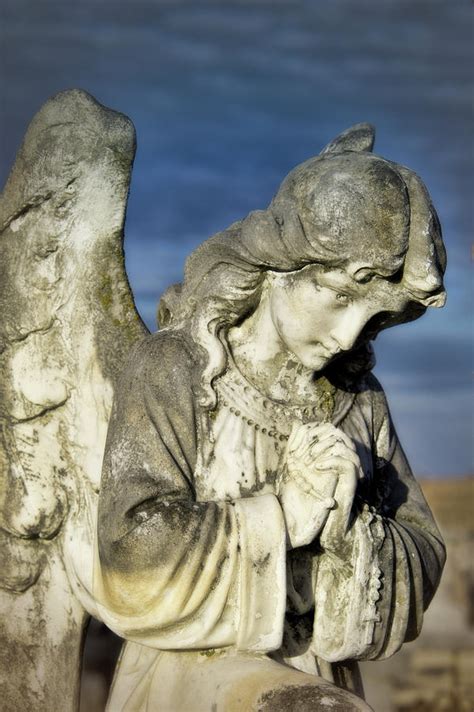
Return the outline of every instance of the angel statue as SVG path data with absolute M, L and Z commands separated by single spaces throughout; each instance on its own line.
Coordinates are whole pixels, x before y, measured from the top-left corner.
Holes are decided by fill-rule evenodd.
M 135 308 L 125 273 L 122 246 L 124 216 L 135 145 L 134 129 L 127 117 L 103 107 L 85 92 L 73 90 L 52 97 L 33 119 L 0 200 L 1 300 L 0 363 L 1 402 L 0 599 L 1 619 L 0 688 L 3 711 L 70 712 L 78 709 L 82 645 L 89 617 L 97 617 L 125 640 L 108 701 L 109 712 L 188 712 L 367 710 L 357 660 L 385 659 L 420 633 L 423 615 L 439 583 L 445 555 L 442 539 L 398 441 L 381 386 L 372 374 L 372 341 L 382 329 L 418 318 L 430 306 L 443 306 L 445 255 L 438 218 L 423 183 L 413 171 L 373 154 L 374 129 L 368 124 L 355 125 L 287 176 L 267 209 L 256 211 L 201 244 L 187 259 L 183 283 L 169 287 L 158 304 L 159 331 L 149 334 Z

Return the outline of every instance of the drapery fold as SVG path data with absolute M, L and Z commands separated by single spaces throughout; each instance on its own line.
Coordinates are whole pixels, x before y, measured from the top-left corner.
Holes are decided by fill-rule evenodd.
M 110 628 L 125 638 L 161 649 L 201 649 L 228 646 L 263 652 L 279 648 L 281 642 L 286 601 L 286 531 L 282 511 L 276 497 L 271 494 L 234 501 L 198 502 L 194 495 L 193 470 L 195 466 L 198 423 L 193 401 L 192 376 L 185 344 L 171 337 L 164 347 L 161 341 L 156 356 L 167 378 L 165 383 L 157 383 L 155 365 L 137 351 L 119 387 L 120 403 L 114 407 L 104 463 L 103 487 L 104 495 L 99 513 L 99 565 L 96 570 L 95 594 L 101 616 Z
M 369 377 L 372 420 L 374 431 L 374 460 L 376 464 L 372 486 L 365 487 L 366 502 L 357 501 L 353 521 L 340 547 L 346 552 L 344 558 L 339 558 L 338 552 L 324 551 L 320 552 L 314 588 L 315 613 L 312 646 L 315 655 L 332 662 L 382 659 L 392 656 L 405 642 L 415 639 L 421 631 L 424 612 L 436 590 L 445 560 L 445 547 L 422 492 L 414 477 L 398 440 L 383 392 L 374 378 Z
M 137 349 L 118 387 L 105 454 L 98 528 L 98 565 L 94 592 L 102 619 L 120 636 L 159 650 L 193 650 L 228 647 L 240 651 L 267 653 L 281 648 L 288 593 L 293 603 L 300 600 L 301 615 L 314 614 L 311 650 L 318 659 L 333 662 L 386 658 L 420 631 L 423 613 L 436 589 L 444 561 L 444 548 L 435 523 L 398 442 L 383 393 L 373 376 L 366 380 L 340 425 L 364 453 L 373 460 L 373 472 L 365 477 L 341 551 L 325 551 L 316 541 L 313 553 L 296 550 L 289 575 L 284 517 L 277 496 L 266 491 L 240 498 L 198 501 L 195 476 L 199 450 L 204 448 L 201 416 L 194 393 L 195 358 L 183 333 L 166 330 L 146 339 Z M 363 431 L 373 439 L 372 449 L 357 442 Z M 309 561 L 306 581 L 301 568 Z

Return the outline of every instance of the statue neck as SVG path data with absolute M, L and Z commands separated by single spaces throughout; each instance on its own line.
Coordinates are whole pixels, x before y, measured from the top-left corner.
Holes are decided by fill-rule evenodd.
M 259 305 L 254 313 L 240 325 L 230 329 L 228 333 L 228 343 L 236 366 L 246 378 L 271 399 L 286 403 L 299 402 L 313 399 L 315 374 L 301 364 L 293 353 L 286 348 L 278 333 L 272 318 L 268 299 L 263 295 Z

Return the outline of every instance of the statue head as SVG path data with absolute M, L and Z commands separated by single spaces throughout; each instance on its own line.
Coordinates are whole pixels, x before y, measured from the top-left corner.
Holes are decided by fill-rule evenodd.
M 206 241 L 191 254 L 186 263 L 184 284 L 171 287 L 160 302 L 159 321 L 162 326 L 188 326 L 203 355 L 203 403 L 213 405 L 211 381 L 225 368 L 226 354 L 223 344 L 227 330 L 249 316 L 269 290 L 280 289 L 281 294 L 289 293 L 306 280 L 324 283 L 331 276 L 340 276 L 355 294 L 361 294 L 371 306 L 347 350 L 367 350 L 367 344 L 383 328 L 417 318 L 430 306 L 443 306 L 445 299 L 443 277 L 446 261 L 439 222 L 427 191 L 419 177 L 410 170 L 371 153 L 375 131 L 364 123 L 348 130 L 328 146 L 321 154 L 298 166 L 286 177 L 268 208 L 256 212 Z

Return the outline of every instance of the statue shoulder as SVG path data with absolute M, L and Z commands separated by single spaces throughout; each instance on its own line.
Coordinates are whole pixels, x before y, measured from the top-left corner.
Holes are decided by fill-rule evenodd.
M 124 381 L 139 381 L 143 384 L 158 387 L 162 390 L 173 390 L 178 391 L 185 387 L 191 387 L 195 379 L 197 361 L 193 344 L 189 336 L 181 330 L 164 329 L 146 336 L 131 351 L 123 376 Z
M 369 393 L 371 398 L 376 399 L 385 398 L 384 390 L 380 382 L 376 376 L 370 371 L 362 376 L 359 381 L 359 391 Z

